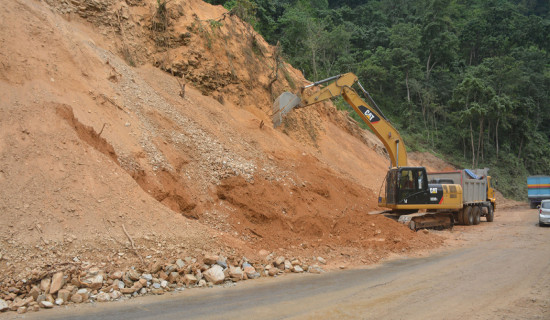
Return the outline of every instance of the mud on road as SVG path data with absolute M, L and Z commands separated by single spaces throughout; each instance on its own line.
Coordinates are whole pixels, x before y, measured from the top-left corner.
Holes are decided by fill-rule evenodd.
M 46 318 L 118 319 L 129 318 L 146 319 L 162 317 L 167 319 L 192 318 L 210 319 L 246 317 L 250 318 L 333 319 L 550 319 L 550 228 L 539 228 L 537 211 L 522 206 L 502 209 L 496 212 L 495 222 L 466 227 L 458 226 L 451 230 L 436 232 L 447 238 L 447 246 L 435 253 L 422 257 L 401 257 L 381 264 L 360 269 L 330 272 L 322 275 L 301 275 L 287 276 L 277 280 L 271 279 L 242 283 L 235 287 L 185 291 L 179 294 L 145 298 L 119 303 L 81 306 L 77 308 L 58 309 L 27 316 L 30 320 L 35 317 Z

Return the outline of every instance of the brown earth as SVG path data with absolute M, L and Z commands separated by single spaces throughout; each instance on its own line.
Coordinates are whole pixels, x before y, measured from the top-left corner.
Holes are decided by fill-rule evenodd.
M 147 262 L 212 253 L 258 259 L 260 249 L 291 257 L 324 256 L 332 267 L 373 263 L 391 254 L 415 252 L 440 246 L 444 238 L 430 233 L 416 233 L 388 218 L 366 214 L 377 209 L 377 196 L 390 161 L 378 140 L 328 102 L 290 113 L 281 128 L 273 129 L 269 119 L 274 97 L 308 83 L 299 72 L 278 58 L 277 49 L 267 44 L 252 28 L 219 6 L 212 6 L 198 0 L 169 2 L 165 20 L 152 0 L 43 1 L 15 0 L 4 3 L 0 16 L 0 210 L 0 282 L 19 281 L 38 269 L 54 270 L 80 260 L 110 270 L 140 264 L 140 256 Z M 429 155 L 411 155 L 411 163 L 442 171 L 449 165 Z

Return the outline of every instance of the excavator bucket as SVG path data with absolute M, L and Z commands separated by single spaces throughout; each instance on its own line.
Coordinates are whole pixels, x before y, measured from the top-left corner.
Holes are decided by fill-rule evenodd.
M 300 104 L 301 100 L 298 96 L 292 93 L 288 92 L 284 92 L 276 99 L 273 105 L 272 121 L 274 128 L 278 127 L 282 122 L 283 117 L 294 108 Z

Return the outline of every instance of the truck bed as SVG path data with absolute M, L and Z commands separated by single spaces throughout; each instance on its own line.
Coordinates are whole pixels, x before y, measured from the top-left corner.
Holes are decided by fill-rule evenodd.
M 428 173 L 428 179 L 430 183 L 449 184 L 460 184 L 463 190 L 463 204 L 471 204 L 479 202 L 483 202 L 487 200 L 487 175 L 488 169 L 483 169 L 469 170 L 465 169 L 463 170 L 441 172 L 434 172 Z

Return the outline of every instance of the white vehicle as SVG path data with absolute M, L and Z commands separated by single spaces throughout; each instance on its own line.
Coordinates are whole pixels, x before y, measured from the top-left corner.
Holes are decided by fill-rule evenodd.
M 541 203 L 539 210 L 539 226 L 550 225 L 550 200 L 543 200 Z

